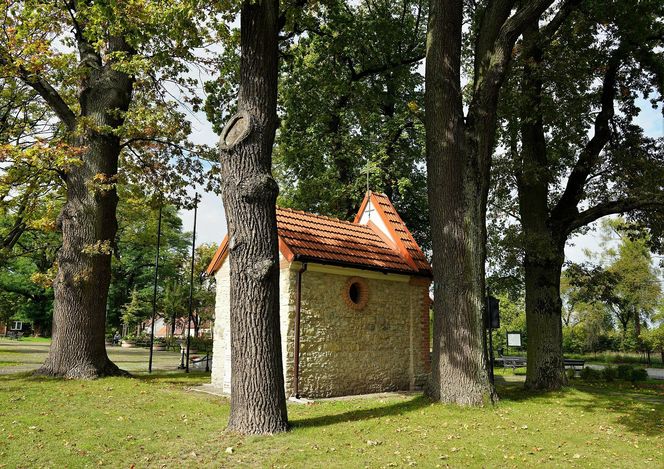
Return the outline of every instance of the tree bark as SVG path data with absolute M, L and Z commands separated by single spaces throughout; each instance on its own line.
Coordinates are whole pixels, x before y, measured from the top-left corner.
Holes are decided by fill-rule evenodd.
M 486 233 L 485 224 L 486 198 L 488 179 L 484 180 L 479 169 L 479 151 L 475 142 L 468 142 L 465 132 L 460 83 L 461 40 L 463 3 L 459 2 L 432 2 L 430 11 L 426 67 L 425 117 L 427 150 L 428 190 L 433 247 L 434 297 L 434 334 L 431 381 L 427 392 L 434 400 L 465 405 L 483 405 L 496 400 L 496 394 L 489 378 L 484 332 L 485 274 L 484 270 Z
M 288 425 L 283 374 L 279 320 L 278 245 L 275 208 L 278 187 L 271 173 L 272 148 L 276 131 L 278 0 L 264 0 L 260 2 L 245 0 L 241 12 L 241 53 L 240 86 L 238 105 L 239 114 L 229 122 L 221 137 L 222 194 L 229 230 L 231 353 L 231 410 L 229 430 L 247 434 L 269 434 L 285 431 Z
M 560 298 L 560 279 L 564 257 L 565 235 L 562 227 L 557 226 L 551 218 L 548 203 L 551 176 L 548 169 L 547 151 L 541 107 L 543 85 L 539 73 L 543 55 L 537 21 L 533 22 L 524 30 L 524 69 L 521 86 L 523 100 L 520 112 L 522 149 L 517 166 L 517 180 L 520 216 L 524 235 L 527 344 L 527 372 L 526 387 L 534 389 L 558 389 L 565 384 L 562 349 L 562 302 Z
M 115 186 L 120 148 L 119 138 L 108 131 L 96 129 L 107 126 L 115 130 L 123 123 L 119 114 L 128 109 L 132 94 L 133 80 L 126 74 L 113 70 L 110 64 L 101 65 L 101 60 L 96 56 L 99 67 L 90 70 L 79 97 L 81 114 L 92 124 L 75 143 L 85 149 L 81 158 L 82 164 L 72 166 L 65 176 L 67 198 L 58 220 L 64 242 L 57 255 L 58 271 L 54 283 L 54 308 L 52 341 L 48 356 L 38 373 L 53 376 L 88 379 L 123 373 L 107 356 L 104 339 L 106 306 L 111 276 L 111 255 L 117 228 L 116 209 L 118 199 Z M 121 39 L 113 39 L 119 47 L 127 47 Z
M 559 245 L 555 248 L 537 252 L 527 251 L 525 263 L 526 309 L 527 341 L 527 376 L 525 386 L 530 389 L 553 390 L 559 389 L 566 384 L 563 362 L 562 339 L 562 302 L 560 296 L 560 279 L 564 257 L 564 246 Z M 552 242 L 550 237 L 544 235 L 539 238 L 541 242 L 548 238 Z

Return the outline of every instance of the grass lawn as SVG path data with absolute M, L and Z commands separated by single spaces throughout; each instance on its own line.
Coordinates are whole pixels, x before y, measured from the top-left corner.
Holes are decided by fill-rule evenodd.
M 50 344 L 51 340 L 51 338 L 41 337 L 24 337 L 20 339 L 20 342 L 39 343 L 45 343 Z
M 14 370 L 7 370 L 8 366 L 16 367 L 19 371 L 30 371 L 38 368 L 45 361 L 50 345 L 50 339 L 38 338 L 24 338 L 18 341 L 4 338 L 0 338 L 0 375 Z M 147 348 L 124 348 L 117 346 L 107 347 L 107 351 L 111 359 L 123 369 L 133 372 L 147 371 L 149 351 Z M 153 359 L 153 369 L 163 371 L 175 370 L 180 362 L 180 352 L 155 351 Z
M 21 364 L 20 362 L 12 361 L 0 360 L 0 367 L 4 367 L 17 366 Z
M 223 432 L 230 411 L 227 399 L 187 390 L 192 386 L 209 381 L 209 375 L 173 373 L 82 382 L 32 377 L 25 373 L 0 376 L 0 467 L 133 467 L 308 467 L 462 467 L 570 466 L 585 467 L 662 467 L 664 463 L 664 388 L 662 384 L 576 384 L 562 392 L 543 394 L 526 394 L 519 383 L 500 382 L 501 402 L 493 408 L 473 409 L 434 404 L 418 395 L 317 402 L 311 405 L 288 405 L 293 431 L 273 437 L 243 437 Z

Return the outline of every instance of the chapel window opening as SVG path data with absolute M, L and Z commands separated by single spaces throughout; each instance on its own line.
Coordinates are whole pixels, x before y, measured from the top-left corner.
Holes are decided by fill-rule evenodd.
M 345 301 L 350 308 L 357 310 L 361 310 L 367 305 L 369 293 L 368 290 L 368 286 L 366 282 L 363 278 L 353 277 L 347 281 L 343 292 Z

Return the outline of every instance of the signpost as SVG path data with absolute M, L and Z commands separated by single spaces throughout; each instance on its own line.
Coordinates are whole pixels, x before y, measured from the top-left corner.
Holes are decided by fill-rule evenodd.
M 521 333 L 519 332 L 507 332 L 507 346 L 510 347 L 515 347 L 520 348 L 522 345 L 521 337 Z
M 486 320 L 489 337 L 489 347 L 490 369 L 490 375 L 492 383 L 494 382 L 494 357 L 492 341 L 492 329 L 497 329 L 500 327 L 499 306 L 499 300 L 494 297 L 489 295 L 486 300 L 487 308 Z

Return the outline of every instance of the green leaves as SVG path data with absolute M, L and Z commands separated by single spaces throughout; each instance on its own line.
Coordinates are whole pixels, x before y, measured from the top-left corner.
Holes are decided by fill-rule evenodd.
M 579 3 L 554 34 L 542 23 L 537 33 L 537 43 L 541 50 L 541 61 L 526 53 L 525 43 L 517 49 L 514 63 L 501 97 L 501 124 L 498 129 L 501 145 L 494 158 L 489 231 L 490 248 L 500 254 L 492 260 L 494 270 L 501 271 L 503 277 L 520 275 L 513 261 L 523 255 L 521 246 L 526 242 L 520 234 L 520 214 L 516 196 L 518 181 L 541 182 L 541 203 L 551 217 L 549 224 L 554 227 L 566 223 L 554 210 L 570 183 L 569 174 L 576 169 L 588 173 L 577 189 L 581 199 L 570 211 L 576 213 L 597 207 L 594 217 L 580 218 L 575 229 L 608 214 L 629 211 L 629 217 L 650 228 L 652 234 L 651 245 L 660 249 L 664 224 L 661 213 L 653 203 L 661 197 L 664 174 L 664 140 L 648 134 L 637 124 L 646 96 L 661 104 L 662 75 L 659 71 L 663 55 L 656 52 L 663 46 L 662 23 L 664 8 L 661 2 L 615 2 L 585 1 Z M 617 68 L 614 99 L 610 100 L 607 111 L 615 108 L 608 124 L 610 137 L 597 148 L 592 139 L 603 130 L 594 125 L 602 106 L 602 94 L 612 91 L 605 87 L 605 76 L 609 67 L 616 64 Z M 538 149 L 535 163 L 524 164 L 524 124 L 534 124 L 539 118 L 542 123 L 541 145 Z M 534 100 L 532 81 L 541 82 L 541 91 Z M 581 159 L 590 152 L 598 152 L 593 161 Z M 621 208 L 615 201 L 631 201 Z
M 304 32 L 295 43 L 282 46 L 284 56 L 280 86 L 280 103 L 281 125 L 274 154 L 276 175 L 281 185 L 279 204 L 347 219 L 355 215 L 367 186 L 367 166 L 369 170 L 368 184 L 371 190 L 384 192 L 390 197 L 416 238 L 425 248 L 429 246 L 424 164 L 424 129 L 417 110 L 423 108 L 423 78 L 417 71 L 417 57 L 423 57 L 426 6 L 419 2 L 362 2 L 356 7 L 333 1 L 325 8 L 308 10 L 309 17 L 302 20 Z
M 567 293 L 569 307 L 576 311 L 577 321 L 590 322 L 589 332 L 595 332 L 612 328 L 611 323 L 599 327 L 596 323 L 601 322 L 608 314 L 612 316 L 625 335 L 630 323 L 641 325 L 652 318 L 664 303 L 658 272 L 654 267 L 647 243 L 647 235 L 633 225 L 626 224 L 623 220 L 617 219 L 605 223 L 605 237 L 615 240 L 616 234 L 619 242 L 616 248 L 609 248 L 599 253 L 599 265 L 585 265 L 571 264 L 564 274 L 569 280 L 570 287 Z M 633 331 L 638 335 L 638 329 Z

